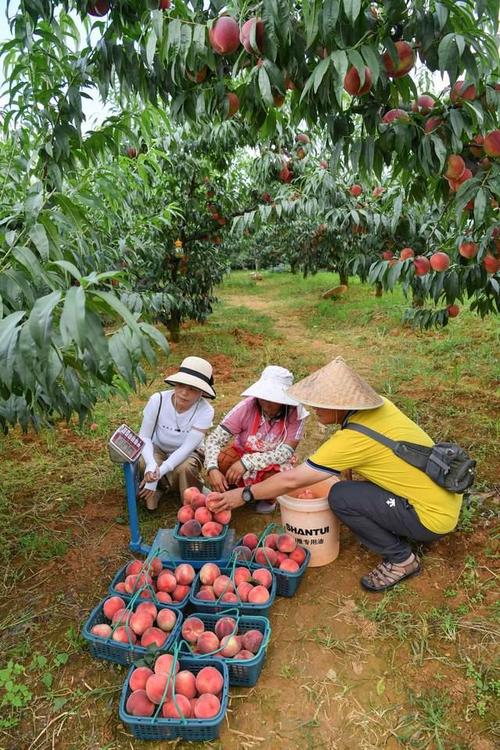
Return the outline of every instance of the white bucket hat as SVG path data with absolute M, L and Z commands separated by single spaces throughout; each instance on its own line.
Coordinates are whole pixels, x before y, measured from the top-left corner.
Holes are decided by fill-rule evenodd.
M 291 372 L 285 368 L 278 366 L 270 365 L 263 370 L 259 379 L 241 394 L 243 396 L 252 396 L 256 398 L 261 398 L 268 401 L 285 405 L 298 406 L 300 402 L 286 393 L 286 389 L 293 384 L 293 376 Z
M 216 393 L 213 387 L 213 369 L 209 362 L 201 358 L 194 356 L 188 356 L 182 362 L 177 373 L 167 376 L 163 381 L 169 384 L 184 384 L 201 390 L 203 394 L 212 399 L 216 397 Z
M 342 357 L 338 357 L 330 363 L 300 381 L 290 389 L 290 394 L 301 402 L 310 406 L 321 408 L 343 410 L 365 410 L 378 408 L 384 403 L 383 398 L 374 391 L 372 387 L 347 365 Z

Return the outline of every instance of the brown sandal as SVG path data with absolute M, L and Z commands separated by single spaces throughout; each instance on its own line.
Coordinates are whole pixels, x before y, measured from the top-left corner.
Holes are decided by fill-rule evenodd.
M 418 558 L 414 554 L 412 559 L 407 564 L 402 564 L 387 562 L 382 562 L 368 574 L 360 579 L 361 585 L 366 589 L 373 592 L 382 592 L 392 587 L 405 579 L 420 573 L 421 569 Z

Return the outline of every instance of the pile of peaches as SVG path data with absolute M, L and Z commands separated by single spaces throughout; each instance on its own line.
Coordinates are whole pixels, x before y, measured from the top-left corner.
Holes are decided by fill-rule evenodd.
M 184 621 L 182 628 L 182 638 L 189 643 L 193 652 L 199 654 L 217 654 L 227 659 L 246 660 L 253 659 L 258 653 L 264 638 L 263 633 L 256 629 L 251 629 L 240 632 L 237 621 L 232 617 L 224 616 L 217 620 L 213 631 L 206 628 L 204 623 L 199 617 L 191 616 Z
M 253 533 L 246 533 L 238 546 L 233 551 L 240 559 L 251 560 L 255 563 L 287 572 L 294 573 L 298 571 L 306 559 L 306 552 L 304 548 L 298 545 L 294 537 L 286 533 L 281 534 L 271 533 L 264 537 L 263 544 L 259 545 L 259 537 Z
M 258 568 L 254 570 L 241 566 L 236 567 L 230 576 L 222 573 L 217 564 L 208 562 L 203 565 L 199 572 L 198 585 L 195 581 L 195 587 L 193 593 L 194 598 L 204 601 L 219 601 L 227 603 L 236 603 L 247 602 L 253 604 L 264 604 L 270 600 L 270 591 L 273 581 L 273 574 L 266 568 Z
M 173 570 L 163 567 L 161 559 L 157 557 L 146 563 L 140 560 L 134 560 L 126 566 L 124 580 L 115 584 L 113 588 L 114 592 L 130 596 L 138 592 L 139 599 L 152 599 L 157 602 L 166 604 L 183 602 L 190 592 L 192 583 L 196 575 L 194 568 L 188 563 L 182 563 L 176 566 Z
M 167 608 L 158 608 L 151 602 L 143 602 L 136 605 L 127 604 L 120 596 L 110 596 L 103 602 L 103 614 L 108 622 L 96 624 L 90 630 L 91 634 L 97 637 L 131 645 L 137 644 L 144 648 L 153 647 L 159 648 L 164 645 L 176 623 L 178 615 L 175 611 Z
M 179 523 L 179 528 L 177 532 L 180 536 L 191 537 L 216 537 L 221 535 L 224 531 L 224 527 L 228 525 L 231 519 L 231 511 L 228 510 L 215 513 L 210 510 L 210 495 L 206 496 L 195 487 L 189 487 L 184 491 L 183 500 L 183 504 L 177 514 L 177 519 Z

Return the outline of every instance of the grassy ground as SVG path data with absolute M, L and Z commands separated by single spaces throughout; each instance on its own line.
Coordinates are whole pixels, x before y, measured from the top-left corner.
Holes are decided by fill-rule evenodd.
M 218 418 L 237 401 L 240 392 L 271 362 L 287 366 L 300 378 L 339 354 L 435 437 L 457 439 L 478 459 L 479 475 L 475 496 L 462 513 L 459 531 L 426 551 L 424 574 L 384 596 L 367 597 L 358 587 L 358 577 L 374 563 L 374 557 L 360 549 L 347 530 L 342 532 L 340 558 L 327 567 L 309 570 L 294 599 L 278 599 L 270 614 L 273 633 L 262 677 L 255 688 L 231 690 L 230 710 L 220 740 L 207 746 L 226 750 L 268 747 L 350 749 L 491 750 L 498 744 L 500 682 L 493 666 L 498 641 L 498 497 L 494 487 L 499 475 L 498 420 L 497 320 L 480 320 L 465 310 L 442 331 L 416 332 L 399 323 L 405 302 L 399 291 L 378 300 L 367 286 L 352 284 L 343 300 L 321 300 L 321 293 L 339 282 L 328 273 L 305 279 L 287 274 L 266 274 L 258 283 L 242 272 L 231 276 L 220 291 L 220 302 L 207 325 L 188 324 L 169 358 L 152 374 L 150 386 L 126 402 L 120 399 L 98 405 L 94 429 L 63 425 L 35 436 L 13 432 L 1 442 L 0 532 L 1 578 L 0 749 L 112 750 L 165 746 L 133 740 L 116 715 L 124 668 L 90 659 L 78 632 L 90 610 L 104 594 L 115 570 L 128 558 L 128 530 L 120 470 L 109 463 L 104 445 L 113 427 L 123 421 L 137 426 L 144 401 L 187 353 L 204 355 L 215 365 Z M 158 526 L 172 526 L 176 510 L 172 504 L 147 517 L 141 510 L 141 531 L 150 539 Z M 299 450 L 303 458 L 326 434 L 312 417 Z M 237 532 L 262 529 L 266 522 L 245 509 L 235 515 Z M 179 742 L 178 749 L 197 745 Z

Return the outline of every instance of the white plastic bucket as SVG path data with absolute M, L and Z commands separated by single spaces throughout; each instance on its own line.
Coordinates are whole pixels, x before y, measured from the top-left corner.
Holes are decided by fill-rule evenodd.
M 336 559 L 339 553 L 339 521 L 330 509 L 328 502 L 328 491 L 337 479 L 332 478 L 305 488 L 301 488 L 291 495 L 279 496 L 277 499 L 280 505 L 282 524 L 293 537 L 311 553 L 309 565 L 315 567 L 326 565 Z M 297 499 L 297 495 L 303 493 L 305 489 L 309 490 L 314 495 L 314 499 Z

